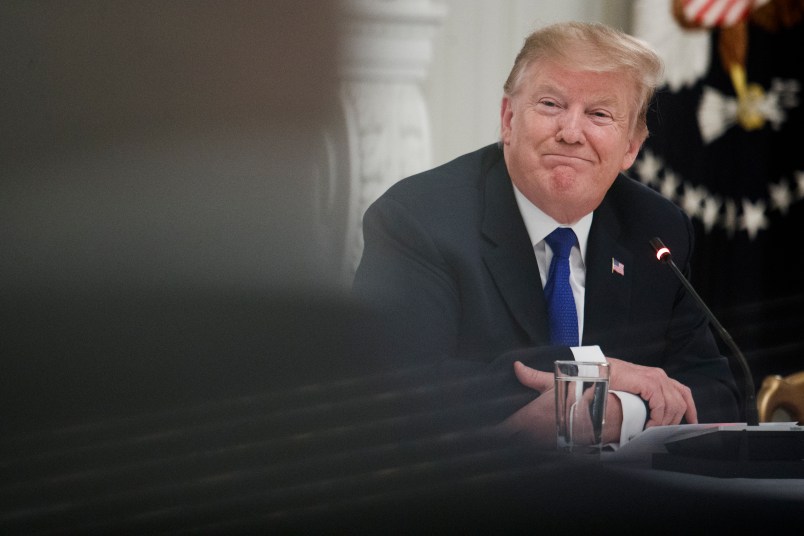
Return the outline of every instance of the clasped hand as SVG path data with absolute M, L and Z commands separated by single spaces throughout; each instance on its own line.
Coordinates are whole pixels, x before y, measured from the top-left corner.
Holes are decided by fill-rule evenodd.
M 697 423 L 697 411 L 689 388 L 668 376 L 662 369 L 643 366 L 612 358 L 607 358 L 610 365 L 609 390 L 635 394 L 647 402 L 649 413 L 645 427 L 679 424 L 684 417 L 688 423 Z M 503 430 L 524 434 L 539 446 L 549 448 L 555 446 L 555 412 L 554 375 L 528 367 L 520 362 L 515 362 L 514 371 L 521 384 L 542 393 L 537 398 L 510 416 L 502 425 Z M 619 442 L 620 430 L 622 422 L 622 411 L 617 396 L 610 394 L 603 434 L 605 442 Z
M 689 424 L 697 423 L 697 412 L 690 388 L 671 378 L 660 368 L 643 366 L 612 358 L 606 358 L 610 365 L 610 376 L 609 389 L 627 392 L 637 395 L 647 402 L 650 413 L 645 427 L 679 424 L 684 417 Z

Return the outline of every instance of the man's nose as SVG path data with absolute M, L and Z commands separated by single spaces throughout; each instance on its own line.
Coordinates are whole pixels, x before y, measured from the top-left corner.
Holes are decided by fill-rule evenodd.
M 580 143 L 584 143 L 583 122 L 584 116 L 583 112 L 578 110 L 569 109 L 560 115 L 558 122 L 558 129 L 556 135 L 556 140 L 571 144 Z

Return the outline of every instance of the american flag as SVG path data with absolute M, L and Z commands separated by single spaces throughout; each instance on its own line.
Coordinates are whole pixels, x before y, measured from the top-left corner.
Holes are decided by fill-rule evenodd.
M 612 258 L 612 273 L 616 273 L 622 276 L 624 276 L 624 264 L 622 263 L 618 260 L 614 258 Z
M 706 27 L 731 26 L 747 17 L 750 10 L 765 4 L 769 0 L 682 0 L 682 11 L 684 16 L 689 22 Z

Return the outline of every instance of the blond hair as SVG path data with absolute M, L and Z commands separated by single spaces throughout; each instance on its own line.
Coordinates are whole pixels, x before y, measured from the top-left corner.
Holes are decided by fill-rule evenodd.
M 620 31 L 599 23 L 564 22 L 550 25 L 535 31 L 528 36 L 516 59 L 504 86 L 505 95 L 512 96 L 516 92 L 528 67 L 542 61 L 553 61 L 573 70 L 605 73 L 610 72 L 622 72 L 632 80 L 636 89 L 636 100 L 633 104 L 637 114 L 633 117 L 635 130 L 647 136 L 647 112 L 650 102 L 663 74 L 663 64 L 661 59 L 645 42 Z

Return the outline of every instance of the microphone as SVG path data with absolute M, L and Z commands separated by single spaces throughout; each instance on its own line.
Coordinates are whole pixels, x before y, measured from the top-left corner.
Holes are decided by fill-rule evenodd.
M 674 262 L 670 251 L 657 236 L 649 241 L 659 261 L 669 266 L 673 272 L 701 309 L 717 333 L 730 348 L 743 373 L 745 391 L 743 400 L 747 423 L 746 427 L 724 426 L 705 429 L 699 433 L 692 433 L 674 441 L 669 441 L 664 444 L 667 453 L 653 453 L 652 468 L 721 477 L 804 478 L 804 428 L 782 423 L 759 425 L 753 378 L 744 356 L 730 335 L 717 319 Z
M 673 261 L 670 251 L 657 236 L 649 241 L 658 260 L 669 266 L 678 279 L 694 299 L 718 334 L 729 347 L 743 372 L 745 390 L 744 403 L 747 427 L 718 425 L 664 444 L 667 453 L 653 453 L 652 468 L 719 477 L 778 478 L 804 478 L 804 428 L 783 423 L 766 423 L 759 426 L 754 383 L 746 359 L 727 331 L 720 323 Z
M 726 344 L 732 352 L 738 363 L 743 373 L 745 394 L 744 399 L 744 408 L 747 424 L 752 427 L 759 424 L 756 402 L 754 381 L 746 359 L 729 333 L 721 324 L 674 262 L 670 250 L 665 246 L 660 238 L 654 236 L 649 242 L 656 254 L 658 260 L 669 266 L 679 280 L 696 302 L 720 337 Z

